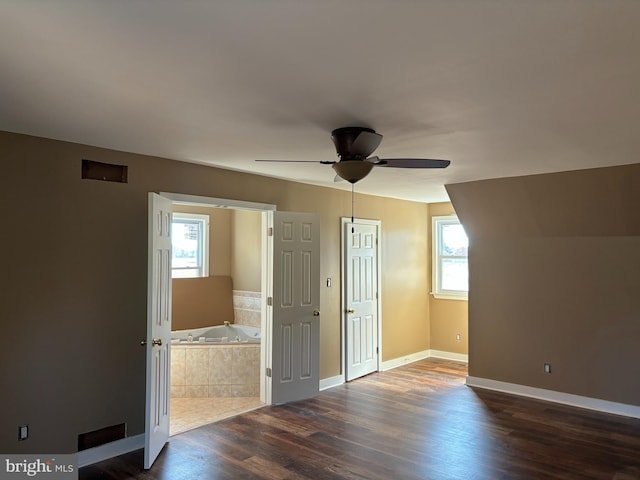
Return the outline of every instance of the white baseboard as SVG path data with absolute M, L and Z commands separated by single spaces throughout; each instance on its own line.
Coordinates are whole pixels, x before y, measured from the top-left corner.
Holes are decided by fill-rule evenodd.
M 320 391 L 328 389 L 345 383 L 345 376 L 341 374 L 336 376 L 327 378 L 325 379 L 321 379 L 319 383 L 319 387 Z
M 98 462 L 134 451 L 144 447 L 145 434 L 138 435 L 107 443 L 103 445 L 78 452 L 77 456 L 78 460 L 78 467 L 90 465 Z
M 430 350 L 424 350 L 426 351 L 418 352 L 405 356 L 382 362 L 381 365 L 380 371 L 386 371 L 410 363 L 430 357 Z
M 592 410 L 635 418 L 640 418 L 640 406 L 636 406 L 560 392 L 511 383 L 488 379 L 468 376 L 466 379 L 466 386 L 481 388 L 558 403 Z
M 430 357 L 457 361 L 464 362 L 468 362 L 468 355 L 436 350 L 427 350 L 418 352 L 405 356 L 382 362 L 379 372 L 389 370 Z M 321 391 L 330 388 L 340 385 L 346 382 L 343 374 L 320 380 L 320 384 L 319 388 Z
M 461 362 L 468 363 L 468 354 L 462 354 L 451 352 L 442 351 L 436 350 L 429 350 L 430 354 L 430 357 L 443 359 L 457 361 Z
M 386 371 L 406 364 L 411 363 L 428 358 L 436 358 L 464 362 L 468 362 L 468 355 L 429 349 L 424 351 L 418 352 L 405 356 L 382 362 L 380 371 Z

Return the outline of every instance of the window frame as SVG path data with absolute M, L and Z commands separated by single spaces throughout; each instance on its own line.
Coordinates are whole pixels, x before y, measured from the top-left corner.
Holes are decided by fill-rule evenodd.
M 197 268 L 189 267 L 185 268 L 175 267 L 172 261 L 171 272 L 172 279 L 179 278 L 203 278 L 209 276 L 209 231 L 210 215 L 202 214 L 179 212 L 173 212 L 172 219 L 172 223 L 195 223 L 199 224 L 201 234 L 198 243 L 198 256 L 200 264 Z M 182 275 L 178 276 L 173 275 L 177 271 L 196 271 L 197 274 L 193 276 L 186 276 Z M 172 258 L 173 256 L 173 239 L 172 237 Z
M 436 216 L 432 217 L 432 294 L 434 298 L 441 299 L 461 300 L 468 301 L 468 290 L 455 290 L 443 289 L 441 286 L 442 272 L 442 264 L 441 260 L 444 258 L 465 258 L 468 270 L 468 249 L 466 256 L 449 256 L 441 255 L 442 231 L 442 227 L 446 225 L 459 225 L 464 228 L 456 215 L 450 215 L 446 216 Z

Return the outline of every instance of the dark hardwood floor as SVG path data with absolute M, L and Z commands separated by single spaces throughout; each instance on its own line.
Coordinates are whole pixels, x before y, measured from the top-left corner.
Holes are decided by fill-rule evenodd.
M 79 479 L 252 479 L 535 479 L 640 479 L 640 420 L 611 415 L 488 391 L 465 387 L 466 364 L 430 359 L 366 377 L 322 392 L 315 398 L 290 404 L 262 408 L 172 437 L 150 471 L 142 470 L 142 450 L 80 469 Z

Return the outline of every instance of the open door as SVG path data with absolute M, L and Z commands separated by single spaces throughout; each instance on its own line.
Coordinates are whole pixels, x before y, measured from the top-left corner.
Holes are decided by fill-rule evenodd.
M 319 354 L 320 252 L 319 248 L 320 228 L 319 215 L 315 214 L 283 212 L 274 212 L 273 231 L 273 260 L 271 354 L 271 399 L 272 403 L 284 403 L 311 397 L 319 393 Z
M 149 193 L 149 216 L 148 281 L 147 332 L 146 340 L 142 342 L 146 347 L 146 407 L 144 468 L 149 469 L 169 438 L 170 359 L 171 333 L 171 241 L 172 201 L 154 193 Z

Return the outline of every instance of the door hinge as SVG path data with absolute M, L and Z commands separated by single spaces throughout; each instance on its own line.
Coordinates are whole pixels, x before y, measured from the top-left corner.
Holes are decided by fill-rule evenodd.
M 272 306 L 273 304 L 273 297 L 269 297 L 271 296 L 267 297 L 267 306 Z
M 267 230 L 267 236 L 272 237 L 273 235 L 273 227 L 268 227 Z
M 271 378 L 272 376 L 272 369 L 269 367 L 267 367 L 265 373 L 267 377 Z

